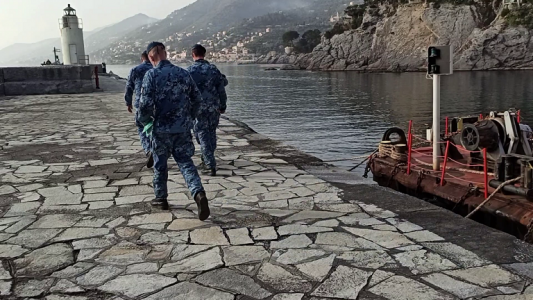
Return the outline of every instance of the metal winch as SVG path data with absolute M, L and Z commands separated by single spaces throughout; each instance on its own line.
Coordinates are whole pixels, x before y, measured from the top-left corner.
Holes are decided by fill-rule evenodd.
M 520 177 L 519 185 L 508 184 L 503 187 L 503 192 L 522 196 L 533 200 L 533 165 L 532 144 L 533 132 L 528 125 L 520 124 L 518 120 L 518 114 L 514 109 L 503 112 L 491 112 L 488 116 L 481 118 L 474 117 L 458 118 L 453 119 L 448 129 L 451 133 L 448 137 L 454 144 L 459 145 L 470 152 L 468 159 L 481 156 L 480 150 L 487 149 L 487 159 L 492 162 L 489 168 L 494 170 L 495 178 L 488 184 L 495 189 L 507 181 Z M 463 156 L 458 152 L 449 154 L 452 155 Z
M 460 145 L 469 151 L 474 151 L 487 149 L 487 155 L 491 160 L 496 161 L 506 154 L 518 154 L 532 157 L 532 142 L 533 133 L 530 127 L 524 124 L 520 124 L 517 119 L 517 113 L 514 109 L 503 112 L 492 112 L 481 120 L 477 117 L 455 118 L 449 125 L 450 138 L 454 144 Z

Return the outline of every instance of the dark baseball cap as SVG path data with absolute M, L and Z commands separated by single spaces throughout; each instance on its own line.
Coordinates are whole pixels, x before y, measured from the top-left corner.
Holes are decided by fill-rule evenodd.
M 206 51 L 205 47 L 201 46 L 203 45 L 197 44 L 193 46 L 192 49 L 193 50 L 197 50 Z
M 146 52 L 149 53 L 152 49 L 156 47 L 161 46 L 164 48 L 165 47 L 163 43 L 159 42 L 154 42 L 156 41 L 152 42 L 147 46 Z

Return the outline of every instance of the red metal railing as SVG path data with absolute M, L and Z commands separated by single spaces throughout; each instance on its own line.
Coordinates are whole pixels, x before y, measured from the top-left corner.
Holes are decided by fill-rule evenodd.
M 459 145 L 452 144 L 450 141 L 442 142 L 437 142 L 442 144 L 446 143 L 446 149 L 444 155 L 438 157 L 443 158 L 442 169 L 440 172 L 428 169 L 429 163 L 425 163 L 424 159 L 419 160 L 413 157 L 413 153 L 423 157 L 428 157 L 432 156 L 431 151 L 413 149 L 414 140 L 416 139 L 422 142 L 429 142 L 427 139 L 414 135 L 413 122 L 412 119 L 409 123 L 407 142 L 408 140 L 408 149 L 407 174 L 410 175 L 413 170 L 418 169 L 428 172 L 437 177 L 440 177 L 440 185 L 443 186 L 446 184 L 446 178 L 462 181 L 469 184 L 472 183 L 484 187 L 484 194 L 486 199 L 488 196 L 488 191 L 489 187 L 488 182 L 488 174 L 489 176 L 487 149 L 480 151 L 470 151 Z M 483 182 L 475 182 L 455 176 L 449 172 L 448 163 L 450 161 L 460 168 L 452 167 L 452 169 L 461 170 L 468 170 L 473 167 L 483 168 Z M 462 152 L 483 154 L 483 164 L 462 163 L 449 157 L 450 149 L 452 145 Z M 446 137 L 449 133 L 448 127 L 450 118 L 446 117 L 446 132 L 445 130 Z M 483 115 L 480 113 L 480 119 L 483 120 Z M 478 172 L 473 170 L 472 170 L 472 172 Z M 461 168 L 462 165 L 464 169 Z
M 413 121 L 411 120 L 409 121 L 408 138 L 408 161 L 407 170 L 407 174 L 410 175 L 411 171 L 411 164 L 412 146 L 412 127 Z
M 98 70 L 98 66 L 95 66 L 94 71 L 95 77 L 96 89 L 100 89 L 99 82 Z
M 440 185 L 443 186 L 445 181 L 446 166 L 447 164 L 449 150 L 450 142 L 448 139 L 446 147 L 445 154 L 442 171 Z
M 489 198 L 488 197 L 488 175 L 487 156 L 487 149 L 485 148 L 483 149 L 484 163 L 484 183 L 485 187 L 484 192 L 485 199 Z

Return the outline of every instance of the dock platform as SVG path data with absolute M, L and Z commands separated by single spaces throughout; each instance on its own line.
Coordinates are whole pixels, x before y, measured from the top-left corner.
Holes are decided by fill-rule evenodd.
M 219 168 L 217 177 L 202 176 L 212 210 L 212 217 L 206 222 L 197 221 L 195 208 L 177 166 L 172 162 L 169 172 L 170 212 L 151 208 L 149 201 L 153 198 L 152 171 L 144 167 L 145 161 L 131 114 L 127 113 L 121 93 L 102 92 L 93 94 L 10 97 L 0 98 L 0 292 L 2 299 L 90 300 L 103 299 L 184 299 L 225 300 L 266 299 L 270 300 L 371 299 L 461 299 L 522 300 L 533 299 L 533 246 L 503 232 L 490 228 L 418 199 L 385 188 L 255 132 L 242 123 L 228 119 L 221 120 L 217 157 Z M 200 162 L 197 148 L 195 162 Z
M 489 186 L 485 187 L 483 171 L 467 170 L 463 163 L 452 160 L 447 161 L 444 183 L 441 184 L 442 171 L 433 171 L 432 164 L 432 147 L 417 148 L 412 155 L 413 166 L 410 173 L 406 172 L 408 168 L 405 163 L 400 163 L 389 157 L 376 157 L 372 160 L 371 165 L 374 180 L 380 185 L 418 197 L 428 199 L 436 198 L 440 204 L 461 215 L 466 216 L 483 203 L 486 199 L 485 188 L 487 188 L 487 195 L 491 195 L 496 189 Z M 533 202 L 520 196 L 497 193 L 487 202 L 471 218 L 481 223 L 509 233 L 520 239 L 533 243 Z M 488 181 L 494 179 L 494 175 L 489 173 L 487 177 Z

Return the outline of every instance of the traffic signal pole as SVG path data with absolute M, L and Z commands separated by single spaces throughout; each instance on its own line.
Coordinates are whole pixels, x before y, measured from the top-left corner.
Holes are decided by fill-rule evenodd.
M 453 74 L 453 52 L 452 47 L 448 45 L 449 46 L 432 46 L 428 48 L 428 68 L 427 75 L 431 76 L 433 83 L 433 119 L 432 130 L 433 152 L 433 171 L 440 171 L 440 151 L 441 153 L 440 144 L 441 139 L 440 136 L 440 101 L 441 79 L 441 75 L 449 75 Z
M 434 74 L 433 77 L 433 124 L 432 128 L 433 136 L 433 171 L 440 171 L 440 157 L 439 159 L 440 153 L 440 88 L 441 80 L 440 75 Z

